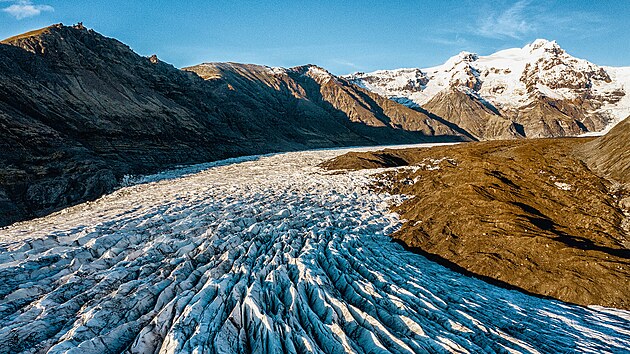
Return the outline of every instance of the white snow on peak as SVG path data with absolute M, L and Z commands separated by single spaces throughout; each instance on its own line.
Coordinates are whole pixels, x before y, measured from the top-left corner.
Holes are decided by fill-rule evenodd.
M 193 168 L 171 173 L 172 180 L 157 176 L 159 181 L 127 187 L 92 202 L 81 204 L 51 215 L 0 229 L 0 353 L 252 353 L 311 352 L 317 353 L 522 352 L 554 352 L 559 351 L 630 352 L 630 312 L 605 308 L 586 308 L 534 297 L 501 288 L 454 272 L 402 248 L 387 236 L 401 225 L 400 217 L 388 208 L 405 197 L 375 193 L 370 187 L 380 170 L 332 173 L 319 169 L 316 165 L 349 150 L 322 150 L 244 158 L 195 173 Z
M 483 56 L 468 52 L 462 52 L 450 58 L 442 65 L 421 69 L 412 68 L 391 70 L 381 70 L 370 73 L 356 73 L 345 77 L 352 82 L 380 94 L 411 105 L 423 105 L 441 91 L 461 87 L 466 87 L 474 91 L 485 100 L 500 109 L 519 109 L 540 96 L 544 96 L 560 100 L 570 100 L 586 97 L 603 103 L 602 107 L 595 109 L 592 113 L 604 113 L 613 124 L 627 117 L 630 110 L 630 68 L 600 67 L 585 60 L 573 57 L 564 51 L 556 42 L 543 39 L 538 39 L 520 48 L 505 49 L 489 55 Z
M 472 62 L 478 59 L 479 57 L 477 54 L 469 52 L 463 51 L 448 59 L 448 60 L 441 66 L 446 68 L 451 67 L 453 67 L 463 62 L 468 63 Z
M 611 87 L 625 93 L 618 102 L 607 102 L 601 107 L 597 111 L 605 113 L 613 118 L 605 128 L 601 132 L 588 133 L 584 136 L 597 136 L 606 134 L 617 124 L 630 116 L 630 67 L 612 67 L 604 66 L 603 69 L 607 72 L 611 79 L 611 83 L 600 83 L 600 85 L 594 87 L 594 91 L 604 94 L 611 91 Z
M 429 80 L 426 75 L 421 69 L 413 68 L 403 68 L 392 70 L 381 70 L 366 74 L 360 72 L 346 76 L 345 78 L 361 87 L 386 97 L 395 98 L 405 98 L 412 99 L 408 105 L 413 106 L 415 94 L 419 94 L 424 95 L 423 91 L 426 89 L 425 85 Z
M 315 76 L 319 76 L 330 77 L 332 76 L 329 72 L 322 68 L 317 66 L 309 66 L 308 71 L 308 73 Z
M 282 67 L 269 67 L 269 70 L 271 74 L 276 75 L 285 75 L 286 73 L 286 69 Z
M 302 75 L 307 76 L 313 79 L 322 84 L 331 80 L 336 80 L 336 77 L 326 70 L 318 66 L 310 64 L 306 64 L 308 65 L 300 66 L 288 69 L 299 73 Z
M 536 39 L 531 43 L 525 46 L 524 49 L 528 49 L 531 52 L 535 51 L 542 48 L 543 49 L 556 49 L 554 48 L 561 49 L 555 40 L 550 41 L 545 39 Z

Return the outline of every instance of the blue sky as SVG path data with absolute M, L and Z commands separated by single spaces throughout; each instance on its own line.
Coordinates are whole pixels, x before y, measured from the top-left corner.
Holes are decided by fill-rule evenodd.
M 180 67 L 211 61 L 233 61 L 286 67 L 310 63 L 322 66 L 337 74 L 403 67 L 426 67 L 439 64 L 462 50 L 485 54 L 512 47 L 520 47 L 538 38 L 555 39 L 569 53 L 601 65 L 630 66 L 630 0 L 572 1 L 468 1 L 353 1 L 257 1 L 229 0 L 146 1 L 116 0 L 101 1 L 89 0 L 0 0 L 0 37 L 4 38 L 54 23 L 74 24 L 80 21 L 104 35 L 117 38 L 142 55 L 156 54 L 163 60 Z

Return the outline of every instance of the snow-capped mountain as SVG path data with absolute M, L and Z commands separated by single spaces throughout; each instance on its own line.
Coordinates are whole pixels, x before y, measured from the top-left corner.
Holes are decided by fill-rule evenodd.
M 512 127 L 512 134 L 505 131 L 470 131 L 480 138 L 555 136 L 564 136 L 605 130 L 630 115 L 630 67 L 619 68 L 598 66 L 585 60 L 576 58 L 567 53 L 554 41 L 539 39 L 525 47 L 503 50 L 487 56 L 480 56 L 474 53 L 462 52 L 438 66 L 424 69 L 409 69 L 381 70 L 370 73 L 356 73 L 345 77 L 355 84 L 412 107 L 422 107 L 468 130 L 465 122 L 457 122 L 458 118 L 466 120 L 466 116 L 450 102 L 445 106 L 444 102 L 431 102 L 437 100 L 452 99 L 452 93 L 458 91 L 463 93 L 478 106 L 487 108 L 505 121 L 505 127 Z

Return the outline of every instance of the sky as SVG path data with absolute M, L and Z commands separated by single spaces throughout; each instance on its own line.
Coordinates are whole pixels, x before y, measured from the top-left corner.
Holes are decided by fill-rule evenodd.
M 183 1 L 145 0 L 0 0 L 0 37 L 5 38 L 55 23 L 70 25 L 80 22 L 104 35 L 118 39 L 142 55 L 156 54 L 162 60 L 181 67 L 207 62 L 228 61 L 288 67 L 306 64 L 317 64 L 336 74 L 406 67 L 428 67 L 440 64 L 463 50 L 484 55 L 503 49 L 523 46 L 538 38 L 555 40 L 569 53 L 599 65 L 630 66 L 630 0 L 569 1 L 497 0 L 386 1 L 324 0 L 300 1 L 190 0 Z

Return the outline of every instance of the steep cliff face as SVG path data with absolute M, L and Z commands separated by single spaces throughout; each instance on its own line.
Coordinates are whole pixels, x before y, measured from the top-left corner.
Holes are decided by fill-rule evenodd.
M 113 189 L 124 175 L 148 173 L 177 165 L 203 162 L 241 155 L 321 147 L 419 142 L 434 139 L 434 134 L 446 139 L 459 133 L 417 112 L 361 90 L 338 78 L 339 85 L 310 79 L 294 70 L 279 69 L 283 74 L 270 74 L 274 69 L 243 65 L 223 64 L 214 69 L 218 76 L 213 78 L 178 69 L 153 57 L 147 58 L 137 55 L 126 45 L 80 26 L 55 25 L 4 40 L 0 45 L 0 146 L 3 150 L 0 160 L 0 225 L 43 214 L 67 205 L 93 198 Z M 390 122 L 410 122 L 403 127 Z
M 350 82 L 410 106 L 420 106 L 445 119 L 459 122 L 462 128 L 473 127 L 471 133 L 482 139 L 491 139 L 511 137 L 501 129 L 496 129 L 495 121 L 508 120 L 521 127 L 521 135 L 528 137 L 548 137 L 571 136 L 608 129 L 630 114 L 630 68 L 601 67 L 582 59 L 571 56 L 554 41 L 537 40 L 521 48 L 508 49 L 486 56 L 463 52 L 451 58 L 442 65 L 425 69 L 409 69 L 383 70 L 370 73 L 357 73 L 346 77 Z M 441 101 L 453 99 L 452 92 L 465 92 L 470 97 L 484 101 L 484 106 L 477 105 L 471 112 L 471 104 L 443 109 L 450 103 Z M 480 116 L 488 121 L 488 130 L 480 129 Z M 493 106 L 490 117 L 484 107 Z

